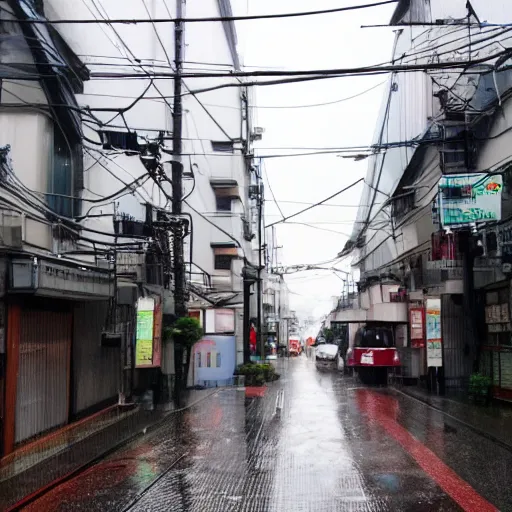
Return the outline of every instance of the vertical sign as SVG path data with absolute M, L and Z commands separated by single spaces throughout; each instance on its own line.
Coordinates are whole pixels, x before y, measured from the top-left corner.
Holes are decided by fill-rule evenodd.
M 409 313 L 410 326 L 411 344 L 412 348 L 425 348 L 424 318 L 424 312 L 423 308 L 419 307 L 413 307 L 415 308 L 410 308 Z
M 427 367 L 442 367 L 443 363 L 442 358 L 441 318 L 441 299 L 427 299 L 426 304 L 426 332 L 427 354 Z
M 162 341 L 162 325 L 163 315 L 162 302 L 160 298 L 155 305 L 154 316 L 153 345 L 153 351 L 152 366 L 157 367 L 161 367 Z
M 151 298 L 139 298 L 137 305 L 136 341 L 136 348 L 135 363 L 136 367 L 145 367 L 152 366 L 153 360 L 153 347 L 154 325 L 154 319 L 155 301 Z

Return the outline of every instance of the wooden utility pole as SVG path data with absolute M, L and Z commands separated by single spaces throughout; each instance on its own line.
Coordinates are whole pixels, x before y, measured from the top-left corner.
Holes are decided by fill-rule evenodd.
M 181 77 L 183 62 L 184 36 L 184 25 L 183 20 L 185 0 L 177 0 L 177 19 L 174 23 L 175 57 L 175 67 L 173 117 L 172 199 L 172 214 L 180 217 L 182 213 L 183 193 L 182 135 L 183 117 L 182 92 L 182 81 Z M 173 239 L 173 261 L 175 314 L 178 318 L 186 315 L 187 311 L 185 297 L 185 274 L 184 251 L 184 237 L 181 223 L 177 223 Z
M 261 359 L 265 360 L 265 341 L 262 330 L 262 266 L 263 236 L 262 234 L 263 230 L 263 221 L 262 217 L 263 211 L 263 202 L 264 198 L 263 191 L 263 181 L 260 179 L 258 194 L 258 268 L 257 291 L 257 344 L 260 348 L 261 354 Z M 260 174 L 261 172 L 261 158 L 260 160 Z

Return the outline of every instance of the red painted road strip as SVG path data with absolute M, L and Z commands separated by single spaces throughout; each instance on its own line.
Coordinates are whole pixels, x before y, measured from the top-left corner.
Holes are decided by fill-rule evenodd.
M 365 389 L 358 389 L 356 393 L 358 404 L 363 413 L 376 422 L 410 454 L 422 469 L 426 473 L 466 512 L 498 512 L 497 508 L 476 492 L 467 482 L 462 479 L 430 450 L 410 434 L 408 430 L 403 427 L 397 422 L 396 417 L 399 407 L 398 402 L 394 398 L 382 395 L 373 391 Z

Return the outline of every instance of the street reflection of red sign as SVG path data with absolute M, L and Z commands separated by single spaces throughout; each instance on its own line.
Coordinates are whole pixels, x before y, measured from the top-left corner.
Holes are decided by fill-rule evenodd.
M 411 336 L 411 346 L 414 348 L 421 348 L 425 347 L 424 317 L 424 308 L 411 308 L 409 311 L 410 328 Z

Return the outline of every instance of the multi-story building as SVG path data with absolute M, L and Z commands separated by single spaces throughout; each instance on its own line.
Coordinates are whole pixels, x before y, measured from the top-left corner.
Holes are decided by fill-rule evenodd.
M 415 0 L 398 3 L 390 25 L 398 25 L 391 63 L 410 69 L 391 73 L 374 139 L 375 152 L 370 158 L 367 178 L 353 234 L 341 254 L 353 256 L 353 265 L 361 271 L 358 296 L 349 304 L 341 304 L 332 315 L 335 320 L 351 324 L 377 322 L 391 324 L 400 334 L 395 337 L 403 354 L 404 374 L 427 382 L 437 375 L 446 387 L 464 387 L 472 371 L 479 367 L 493 376 L 497 392 L 507 386 L 512 389 L 512 359 L 501 349 L 510 343 L 509 313 L 490 320 L 489 310 L 508 303 L 505 291 L 509 285 L 505 220 L 510 218 L 508 171 L 512 157 L 507 140 L 509 136 L 509 96 L 512 84 L 507 66 L 511 42 L 505 29 L 484 22 L 497 22 L 511 17 L 511 6 L 502 2 L 452 2 Z
M 182 57 L 183 63 L 182 100 L 184 200 L 182 216 L 171 215 L 172 190 L 171 175 L 175 56 L 175 23 L 151 23 L 152 18 L 169 19 L 182 15 L 193 17 L 230 16 L 230 0 L 207 0 L 186 5 L 184 0 L 156 2 L 37 0 L 10 0 L 0 2 L 2 80 L 0 107 L 0 147 L 1 268 L 0 423 L 3 453 L 9 453 L 25 441 L 129 395 L 135 387 L 155 386 L 161 366 L 168 376 L 174 373 L 172 344 L 162 344 L 162 321 L 173 316 L 173 236 L 184 236 L 189 308 L 200 313 L 206 332 L 237 336 L 233 351 L 242 352 L 242 266 L 256 264 L 257 246 L 253 236 L 259 187 L 250 157 L 252 137 L 250 95 L 242 85 L 199 92 L 232 81 L 228 79 L 190 75 L 240 68 L 233 22 L 184 24 Z M 128 25 L 109 22 L 120 18 L 142 20 Z M 62 24 L 47 22 L 69 19 L 95 22 Z
M 274 339 L 278 345 L 287 346 L 288 330 L 288 321 L 290 317 L 289 306 L 289 291 L 283 276 L 278 274 L 271 274 L 267 275 L 263 297 L 263 308 L 266 330 L 266 334 Z

